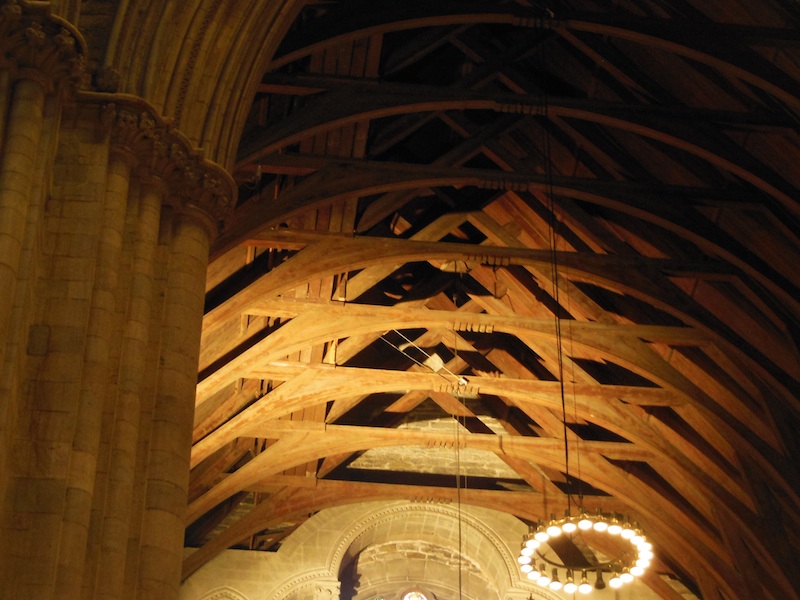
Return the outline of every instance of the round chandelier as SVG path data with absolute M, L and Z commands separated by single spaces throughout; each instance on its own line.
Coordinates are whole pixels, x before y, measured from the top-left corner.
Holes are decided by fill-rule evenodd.
M 626 521 L 622 521 L 615 515 L 581 513 L 579 517 L 566 516 L 560 519 L 553 518 L 548 523 L 541 522 L 524 537 L 518 561 L 521 570 L 530 579 L 542 587 L 571 594 L 577 592 L 588 595 L 594 589 L 604 589 L 606 584 L 603 578 L 604 573 L 609 575 L 608 585 L 616 589 L 644 574 L 653 557 L 652 546 L 637 528 Z M 599 536 L 608 536 L 603 548 L 620 548 L 613 557 L 598 559 L 591 553 L 579 553 L 583 561 L 562 559 L 551 546 L 559 538 L 567 538 L 581 546 L 583 537 L 595 536 L 595 545 Z M 589 582 L 589 573 L 596 574 L 594 584 Z M 592 554 L 592 563 L 586 554 Z

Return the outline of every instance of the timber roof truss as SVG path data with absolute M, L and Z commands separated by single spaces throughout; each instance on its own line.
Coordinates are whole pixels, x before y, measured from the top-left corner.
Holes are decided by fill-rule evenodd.
M 237 206 L 212 250 L 198 384 L 186 543 L 200 548 L 185 561 L 187 576 L 227 546 L 272 550 L 311 513 L 346 502 L 378 498 L 455 500 L 456 476 L 431 451 L 459 444 L 470 457 L 464 464 L 464 501 L 501 509 L 531 523 L 580 496 L 587 507 L 629 514 L 644 526 L 660 548 L 655 570 L 644 579 L 663 598 L 680 598 L 670 580 L 704 598 L 782 597 L 793 592 L 800 513 L 797 439 L 800 362 L 796 339 L 800 321 L 800 144 L 799 8 L 792 3 L 762 2 L 756 15 L 745 3 L 625 1 L 610 10 L 592 2 L 381 1 L 307 2 L 255 91 L 235 173 L 241 189 Z M 564 465 L 564 436 L 580 464 Z

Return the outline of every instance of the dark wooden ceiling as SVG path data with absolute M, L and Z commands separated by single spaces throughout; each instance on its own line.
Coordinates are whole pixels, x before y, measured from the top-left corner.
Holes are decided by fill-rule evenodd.
M 344 0 L 307 2 L 262 78 L 242 140 L 235 174 L 241 188 L 237 207 L 212 251 L 198 388 L 186 543 L 199 548 L 184 565 L 187 576 L 227 546 L 273 551 L 308 516 L 325 507 L 366 499 L 455 498 L 456 474 L 424 449 L 457 444 L 474 455 L 464 463 L 464 501 L 503 510 L 531 522 L 568 505 L 628 513 L 645 527 L 658 549 L 656 566 L 644 581 L 665 599 L 680 597 L 665 581 L 676 579 L 701 598 L 793 598 L 800 527 L 798 422 L 800 390 L 800 168 L 800 4 L 786 1 L 642 0 L 617 1 Z M 460 428 L 428 426 L 457 417 Z

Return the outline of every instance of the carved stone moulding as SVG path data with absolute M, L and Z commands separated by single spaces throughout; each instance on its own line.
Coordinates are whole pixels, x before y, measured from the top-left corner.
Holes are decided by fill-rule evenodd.
M 49 92 L 84 87 L 87 82 L 86 62 L 87 50 L 83 37 L 74 26 L 60 17 L 50 14 L 49 6 L 44 3 L 29 4 L 18 0 L 4 0 L 0 6 L 0 68 L 8 69 L 14 78 L 32 78 L 41 81 Z
M 136 96 L 83 91 L 78 94 L 78 102 L 96 105 L 110 137 L 111 150 L 126 157 L 137 176 L 164 189 L 164 204 L 179 213 L 194 213 L 207 223 L 210 235 L 214 237 L 221 231 L 236 202 L 237 188 L 233 178 L 225 169 L 204 157 L 202 149 L 193 147 L 188 138 L 175 128 L 169 120 L 162 117 L 144 100 Z

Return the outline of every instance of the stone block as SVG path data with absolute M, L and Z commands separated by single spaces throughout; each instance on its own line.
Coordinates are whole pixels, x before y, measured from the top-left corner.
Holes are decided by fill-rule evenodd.
M 66 485 L 64 479 L 34 478 L 19 478 L 16 485 L 17 492 L 13 508 L 18 512 L 23 512 L 49 514 L 61 514 L 64 502 Z

